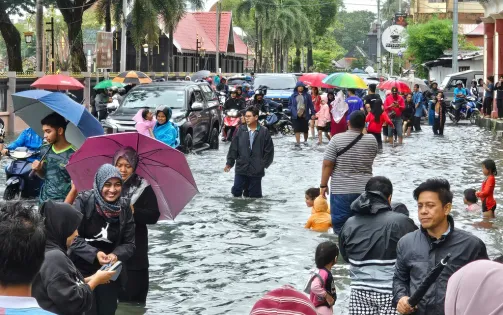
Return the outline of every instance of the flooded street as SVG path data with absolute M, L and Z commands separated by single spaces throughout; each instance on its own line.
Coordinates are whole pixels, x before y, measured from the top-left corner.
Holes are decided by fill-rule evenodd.
M 318 243 L 334 236 L 312 232 L 303 228 L 311 212 L 304 204 L 304 191 L 310 187 L 317 187 L 320 181 L 323 152 L 326 146 L 318 147 L 314 144 L 300 151 L 293 150 L 293 138 L 274 138 L 275 158 L 273 165 L 267 170 L 263 183 L 264 198 L 260 200 L 234 199 L 230 193 L 234 173 L 223 173 L 228 145 L 222 144 L 219 151 L 209 151 L 187 157 L 200 192 L 174 222 L 163 222 L 150 228 L 150 291 L 146 307 L 142 308 L 121 304 L 119 314 L 248 314 L 253 304 L 267 291 L 285 284 L 290 284 L 301 290 L 307 280 L 308 272 L 314 265 L 314 250 Z M 463 191 L 468 188 L 479 189 L 483 179 L 480 162 L 486 158 L 492 158 L 503 173 L 501 139 L 495 139 L 489 131 L 465 124 L 458 126 L 447 124 L 444 138 L 434 138 L 430 127 L 423 125 L 423 132 L 406 139 L 403 146 L 394 148 L 387 146 L 374 162 L 374 175 L 382 175 L 390 178 L 394 186 L 393 200 L 402 202 L 408 206 L 413 219 L 417 223 L 417 212 L 411 192 L 417 185 L 428 178 L 439 176 L 449 179 L 455 197 L 453 211 L 456 227 L 473 232 L 486 243 L 491 259 L 502 252 L 502 236 L 503 216 L 496 210 L 497 219 L 490 224 L 481 224 L 480 214 L 465 213 L 463 202 Z M 347 265 L 340 262 L 333 270 L 339 297 L 334 309 L 334 314 L 347 314 L 350 282 Z M 502 204 L 503 181 L 497 176 L 495 196 L 498 203 Z

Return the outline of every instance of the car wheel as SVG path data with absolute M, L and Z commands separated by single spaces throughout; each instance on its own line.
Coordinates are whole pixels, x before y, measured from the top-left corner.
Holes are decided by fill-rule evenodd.
M 219 146 L 219 133 L 217 128 L 215 126 L 211 131 L 208 142 L 210 146 L 210 149 L 214 150 L 218 150 Z
M 188 132 L 185 136 L 184 143 L 184 148 L 183 146 L 184 153 L 188 154 L 189 153 L 192 151 L 193 145 L 192 135 L 189 133 Z

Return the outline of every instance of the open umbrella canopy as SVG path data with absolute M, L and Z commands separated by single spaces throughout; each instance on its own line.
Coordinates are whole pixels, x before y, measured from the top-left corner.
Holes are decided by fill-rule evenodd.
M 65 134 L 67 141 L 78 148 L 82 145 L 87 137 L 95 136 L 104 134 L 103 128 L 99 122 L 84 106 L 74 101 L 64 93 L 58 92 L 51 92 L 43 90 L 30 90 L 12 94 L 13 101 L 14 113 L 18 116 L 36 132 L 39 136 L 43 137 L 44 135 L 41 124 L 41 120 L 51 113 L 55 112 L 59 114 L 69 121 Z
M 144 84 L 148 84 L 152 82 L 151 78 L 147 75 L 144 73 L 140 71 L 124 71 L 126 72 L 122 72 L 115 77 L 112 81 L 115 82 L 126 84 L 137 84 L 135 85 Z
M 429 88 L 427 84 L 422 79 L 418 78 L 411 79 L 411 78 L 404 77 L 399 79 L 399 80 L 408 84 L 409 88 L 412 90 L 415 84 L 418 84 L 421 91 L 424 91 L 422 92 L 429 90 Z
M 200 70 L 192 75 L 191 80 L 192 81 L 200 80 L 210 76 L 211 72 L 207 70 Z
M 363 79 L 356 75 L 348 73 L 334 73 L 329 75 L 324 79 L 322 81 L 323 83 L 338 87 L 338 88 L 357 89 L 368 89 L 367 85 Z
M 409 87 L 408 83 L 400 81 L 401 80 L 395 79 L 390 79 L 388 80 L 383 82 L 378 85 L 378 88 L 382 90 L 390 90 L 394 87 L 396 87 L 397 88 L 399 93 L 408 94 L 406 93 L 411 93 L 411 89 Z
M 96 90 L 103 89 L 108 89 L 114 87 L 121 88 L 119 87 L 124 87 L 124 83 L 114 82 L 111 80 L 105 80 L 100 82 L 92 89 Z
M 55 90 L 81 90 L 85 88 L 79 81 L 72 77 L 64 75 L 58 74 L 53 75 L 46 75 L 40 78 L 34 82 L 31 86 L 38 89 Z
M 170 147 L 159 141 L 135 132 L 129 132 L 89 138 L 79 150 L 73 154 L 66 168 L 71 176 L 76 187 L 79 191 L 93 188 L 94 175 L 100 166 L 106 163 L 113 163 L 113 155 L 120 149 L 124 147 L 131 147 L 138 153 L 139 159 L 136 174 L 146 179 L 153 189 L 156 195 L 159 208 L 161 215 L 160 220 L 173 219 L 179 214 L 186 205 L 198 192 L 196 184 L 184 155 L 179 151 Z
M 312 87 L 325 88 L 334 88 L 334 86 L 329 84 L 323 83 L 323 78 L 324 80 L 327 76 L 328 75 L 321 73 L 306 73 L 308 74 L 303 74 L 299 79 L 299 81 L 303 82 L 303 83 Z

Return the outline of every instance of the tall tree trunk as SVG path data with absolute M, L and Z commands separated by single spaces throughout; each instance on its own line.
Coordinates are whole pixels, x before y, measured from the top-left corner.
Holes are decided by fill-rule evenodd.
M 254 70 L 255 74 L 258 70 L 257 63 L 257 59 L 259 48 L 259 40 L 258 42 L 259 37 L 259 33 L 258 16 L 256 12 L 255 15 L 255 47 Z
M 263 65 L 262 61 L 263 55 L 263 46 L 262 37 L 263 30 L 261 26 L 259 26 L 259 41 L 260 45 L 259 50 L 259 67 L 258 72 L 263 72 Z
M 301 70 L 301 51 L 297 46 L 295 54 L 295 58 L 293 67 L 293 71 L 297 73 L 299 73 Z
M 311 72 L 313 67 L 314 62 L 313 61 L 313 55 L 312 42 L 310 42 L 308 43 L 307 58 L 307 72 Z
M 111 0 L 106 0 L 106 4 L 105 21 L 105 31 L 107 32 L 111 32 Z
M 279 57 L 280 67 L 280 72 L 286 72 L 284 66 L 284 58 L 283 47 L 283 43 L 281 39 L 280 41 Z
M 21 53 L 21 37 L 18 31 L 11 21 L 8 14 L 6 13 L 7 9 L 3 2 L 0 2 L 0 32 L 6 44 L 8 61 L 9 71 L 23 72 Z
M 67 25 L 68 31 L 68 36 L 70 55 L 71 65 L 72 71 L 76 72 L 87 71 L 86 62 L 86 58 L 83 49 L 82 24 L 83 14 L 84 10 L 60 10 Z M 63 7 L 67 5 L 74 5 L 69 3 L 71 2 L 58 0 L 58 7 Z M 76 5 L 81 2 L 75 2 L 75 6 Z M 64 2 L 61 5 L 60 2 Z
M 140 71 L 141 61 L 142 47 L 141 45 L 137 45 L 136 48 L 136 67 L 135 67 L 137 71 Z

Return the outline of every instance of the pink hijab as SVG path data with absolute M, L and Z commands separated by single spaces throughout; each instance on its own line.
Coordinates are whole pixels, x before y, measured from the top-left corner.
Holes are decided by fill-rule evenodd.
M 478 260 L 465 266 L 452 275 L 449 280 L 446 293 L 445 306 L 445 315 L 472 315 L 476 314 L 485 315 L 496 315 L 503 314 L 503 301 L 501 297 L 503 296 L 503 264 L 487 260 Z
M 146 120 L 142 117 L 142 113 L 144 109 L 140 109 L 137 113 L 133 118 L 133 119 L 136 123 L 135 127 L 138 133 L 150 137 L 151 135 L 149 129 L 151 129 L 155 126 L 156 122 L 155 115 L 152 120 L 153 121 Z

